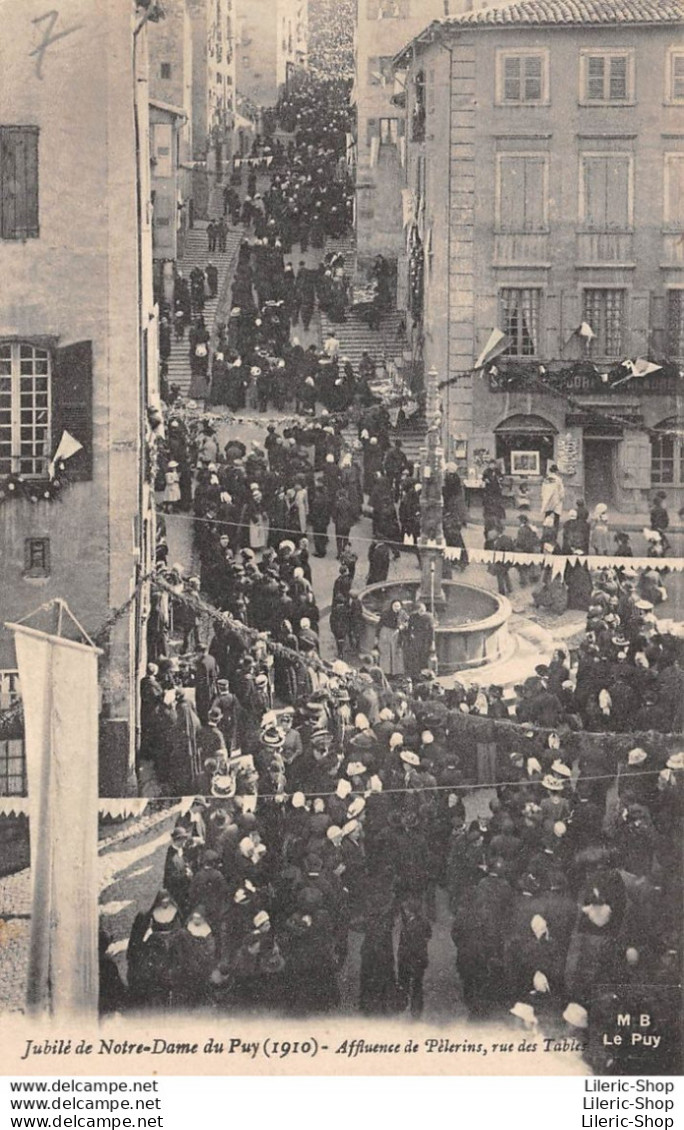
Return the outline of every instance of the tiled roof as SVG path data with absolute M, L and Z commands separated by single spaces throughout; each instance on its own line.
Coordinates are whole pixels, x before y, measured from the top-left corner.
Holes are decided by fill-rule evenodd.
M 508 6 L 483 8 L 438 21 L 436 25 L 445 28 L 464 26 L 475 26 L 480 27 L 527 26 L 604 25 L 672 23 L 684 20 L 684 0 L 589 0 L 521 0 Z

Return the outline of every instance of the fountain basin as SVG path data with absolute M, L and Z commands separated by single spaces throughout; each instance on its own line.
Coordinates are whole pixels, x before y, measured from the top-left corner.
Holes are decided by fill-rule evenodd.
M 439 677 L 476 668 L 506 660 L 514 652 L 515 642 L 509 632 L 508 624 L 513 609 L 507 598 L 461 582 L 443 581 L 443 588 L 446 606 L 436 609 L 437 626 L 435 643 L 438 661 Z M 371 585 L 360 593 L 364 624 L 361 650 L 369 651 L 373 648 L 381 612 L 395 600 L 400 600 L 409 613 L 418 597 L 420 581 L 391 581 Z

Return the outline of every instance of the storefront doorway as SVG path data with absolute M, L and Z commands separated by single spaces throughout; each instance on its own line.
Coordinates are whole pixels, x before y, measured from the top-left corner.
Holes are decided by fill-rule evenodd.
M 584 490 L 585 500 L 588 506 L 594 506 L 598 503 L 604 503 L 610 507 L 616 504 L 616 493 L 617 437 L 589 437 L 585 435 L 583 444 L 584 452 Z
M 502 460 L 506 474 L 524 474 L 527 478 L 544 477 L 548 466 L 554 459 L 554 446 L 557 429 L 548 420 L 536 415 L 515 414 L 498 424 L 494 430 L 496 446 L 496 458 Z M 525 472 L 521 471 L 524 467 L 529 469 Z

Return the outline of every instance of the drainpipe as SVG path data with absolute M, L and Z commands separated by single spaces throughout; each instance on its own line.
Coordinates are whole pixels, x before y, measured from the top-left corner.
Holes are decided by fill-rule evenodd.
M 452 123 L 452 110 L 451 83 L 453 72 L 453 44 L 437 31 L 435 38 L 436 43 L 449 54 L 449 63 L 448 134 L 447 225 L 446 239 L 447 249 L 446 297 L 447 328 L 446 359 L 444 379 L 449 379 L 450 337 L 451 246 L 452 242 L 451 209 L 452 174 L 451 145 Z M 449 453 L 449 445 L 446 441 L 449 431 L 449 405 L 451 385 L 446 385 L 445 396 L 446 401 L 442 427 L 446 433 L 443 437 L 443 446 L 445 451 Z M 449 8 L 449 0 L 445 0 L 445 8 Z

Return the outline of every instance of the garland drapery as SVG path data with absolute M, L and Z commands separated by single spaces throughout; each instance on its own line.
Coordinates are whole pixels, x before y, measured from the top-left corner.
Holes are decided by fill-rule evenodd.
M 52 502 L 62 497 L 64 487 L 68 484 L 69 480 L 64 462 L 59 461 L 55 466 L 55 478 L 35 479 L 14 473 L 0 479 L 0 502 L 11 500 L 23 499 L 33 504 L 44 501 Z
M 497 359 L 485 368 L 491 392 L 522 392 L 536 389 L 539 383 L 549 392 L 568 391 L 583 392 L 612 391 L 619 387 L 621 391 L 629 391 L 630 387 L 641 389 L 644 380 L 665 384 L 684 379 L 684 374 L 674 362 L 664 359 L 652 362 L 659 367 L 655 372 L 641 375 L 635 369 L 636 362 L 626 359 L 614 365 L 601 367 L 587 359 L 574 362 L 552 361 L 545 363 L 534 363 L 520 359 Z
M 334 667 L 317 656 L 303 655 L 269 638 L 268 634 L 243 624 L 228 613 L 216 609 L 193 590 L 180 589 L 156 574 L 148 574 L 140 578 L 133 593 L 121 607 L 115 610 L 94 636 L 95 641 L 102 640 L 138 597 L 142 587 L 149 581 L 153 587 L 232 631 L 246 644 L 263 643 L 271 655 L 278 655 L 327 676 L 336 676 Z M 621 756 L 636 745 L 656 752 L 673 751 L 681 740 L 679 735 L 650 732 L 643 734 L 598 733 L 560 728 L 565 750 L 575 756 L 592 753 L 603 757 L 612 777 Z M 502 742 L 501 751 L 518 749 L 525 741 L 536 740 L 552 732 L 529 724 L 451 712 L 457 727 L 474 742 Z M 469 555 L 483 561 L 506 560 L 512 564 L 546 564 L 563 569 L 569 561 L 581 561 L 603 567 L 615 561 L 622 565 L 633 563 L 633 559 L 508 553 L 486 550 L 470 550 Z M 20 701 L 0 714 L 0 739 L 20 739 L 23 735 L 23 709 Z M 139 803 L 127 800 L 118 807 L 114 802 L 103 802 L 102 815 L 143 814 L 146 802 L 141 799 Z M 0 815 L 28 814 L 28 800 L 21 797 L 0 798 Z M 646 559 L 649 568 L 663 569 L 684 568 L 684 561 L 677 559 Z M 458 561 L 462 550 L 446 546 L 445 557 Z M 469 785 L 449 786 L 451 791 L 474 788 Z
M 673 388 L 684 392 L 684 371 L 672 360 L 657 360 L 658 371 L 640 375 L 633 360 L 626 359 L 618 364 L 603 369 L 587 359 L 570 363 L 563 361 L 534 362 L 517 359 L 497 358 L 481 368 L 461 371 L 441 381 L 437 386 L 440 391 L 462 380 L 471 379 L 477 375 L 488 381 L 490 392 L 516 393 L 531 392 L 563 399 L 569 407 L 601 423 L 644 432 L 650 436 L 657 436 L 662 433 L 657 429 L 650 428 L 638 420 L 631 420 L 627 414 L 613 415 L 601 408 L 578 399 L 569 390 L 586 394 L 600 392 L 631 392 L 642 395 L 646 380 L 650 390 L 662 383 L 662 394 L 672 394 Z

